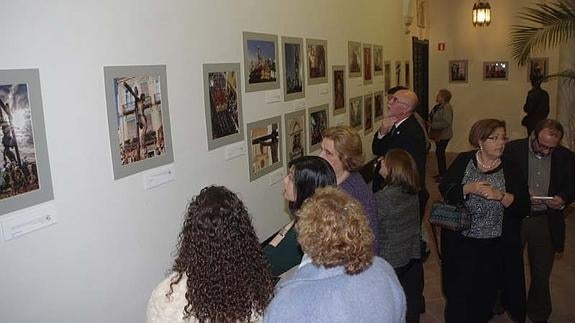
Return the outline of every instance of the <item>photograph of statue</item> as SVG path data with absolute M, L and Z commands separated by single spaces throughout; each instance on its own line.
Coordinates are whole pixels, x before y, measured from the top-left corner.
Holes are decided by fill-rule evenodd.
M 0 84 L 0 119 L 2 150 L 2 160 L 0 166 L 0 200 L 5 199 L 33 191 L 38 190 L 40 186 L 37 168 L 37 160 L 35 146 L 34 135 L 32 127 L 32 115 L 31 110 L 28 84 Z
M 364 79 L 364 84 L 371 84 L 372 82 L 372 46 L 369 44 L 363 44 L 363 67 L 364 72 L 363 74 L 364 76 L 363 81 Z
M 374 121 L 378 121 L 384 118 L 384 95 L 383 91 L 381 91 L 379 92 L 374 93 Z
M 114 87 L 118 125 L 117 129 L 119 141 L 118 143 L 121 157 L 121 164 L 125 165 L 165 154 L 165 137 L 162 116 L 162 97 L 160 79 L 160 75 L 134 76 L 114 78 Z
M 283 73 L 284 77 L 284 101 L 288 101 L 305 97 L 304 75 L 303 56 L 303 39 L 299 38 L 282 37 L 283 55 L 283 63 L 284 69 Z
M 389 61 L 385 61 L 384 64 L 384 84 L 385 82 L 384 88 L 386 93 L 392 87 L 391 84 L 391 62 Z
M 250 182 L 282 166 L 282 159 L 280 153 L 281 142 L 280 141 L 280 128 L 281 116 L 269 119 L 263 120 L 248 124 L 247 129 L 249 143 L 248 147 L 249 158 Z
M 317 106 L 309 109 L 309 115 L 308 120 L 309 124 L 310 144 L 310 152 L 320 148 L 322 137 L 323 132 L 329 127 L 328 112 L 328 104 Z
M 325 40 L 306 39 L 307 56 L 308 72 L 308 84 L 312 85 L 315 84 L 327 83 L 327 41 Z
M 350 98 L 349 103 L 349 118 L 350 122 L 349 123 L 350 127 L 360 130 L 363 127 L 362 120 L 363 97 L 358 95 L 358 97 Z
M 373 96 L 374 95 L 371 94 L 364 96 L 364 130 L 366 134 L 370 132 L 373 128 L 373 118 L 372 120 L 373 112 Z
M 333 73 L 333 114 L 336 115 L 344 113 L 346 112 L 345 105 L 345 66 L 341 65 L 332 67 Z
M 286 154 L 288 162 L 294 159 L 304 156 L 306 153 L 306 148 L 305 114 L 305 110 L 300 110 L 285 115 L 286 147 Z
M 361 69 L 362 65 L 361 60 L 362 55 L 361 50 L 361 42 L 348 41 L 348 59 L 349 77 L 352 78 L 357 77 L 361 77 L 362 74 Z
M 374 45 L 373 48 L 374 74 L 375 76 L 384 74 L 383 73 L 383 47 L 378 45 Z
M 537 58 L 530 58 L 528 62 L 528 81 L 535 79 L 540 79 L 545 78 L 548 74 L 548 69 L 549 57 L 539 57 Z

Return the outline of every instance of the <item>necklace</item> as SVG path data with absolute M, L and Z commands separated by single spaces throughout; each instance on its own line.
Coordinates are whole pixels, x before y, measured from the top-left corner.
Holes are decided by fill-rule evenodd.
M 482 168 L 487 169 L 491 169 L 495 167 L 499 162 L 500 161 L 499 158 L 489 163 L 483 163 L 481 160 L 479 153 L 479 151 L 477 151 L 476 154 L 476 158 L 477 162 Z

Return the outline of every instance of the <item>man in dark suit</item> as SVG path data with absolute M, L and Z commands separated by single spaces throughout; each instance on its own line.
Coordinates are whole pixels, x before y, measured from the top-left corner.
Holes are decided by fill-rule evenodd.
M 527 136 L 530 136 L 536 125 L 539 121 L 546 119 L 549 113 L 549 95 L 545 90 L 541 88 L 542 77 L 536 75 L 531 78 L 532 89 L 528 93 L 523 109 L 526 114 L 522 120 L 522 125 L 527 129 Z
M 388 150 L 396 148 L 406 150 L 414 159 L 417 166 L 421 189 L 419 194 L 420 214 L 420 223 L 422 219 L 425 211 L 425 205 L 429 196 L 425 186 L 426 142 L 425 132 L 414 115 L 415 109 L 418 102 L 417 94 L 409 90 L 405 89 L 388 96 L 388 100 L 387 113 L 373 139 L 372 144 L 372 151 L 376 156 L 384 156 Z M 415 283 L 411 286 L 403 286 L 405 293 L 414 293 L 421 296 L 419 298 L 415 297 L 411 297 L 411 299 L 420 299 L 419 304 L 407 304 L 407 311 L 406 318 L 407 322 L 419 322 L 419 314 L 424 311 L 425 303 L 423 296 L 423 266 L 421 261 L 414 263 L 405 275 L 413 275 L 414 279 L 405 279 Z
M 531 195 L 531 210 L 521 222 L 521 234 L 523 245 L 527 247 L 530 270 L 530 284 L 527 301 L 527 316 L 534 322 L 547 322 L 551 312 L 551 300 L 549 286 L 549 279 L 552 269 L 555 252 L 563 252 L 565 240 L 565 221 L 563 209 L 575 199 L 575 154 L 560 144 L 564 132 L 561 123 L 551 119 L 539 121 L 529 137 L 513 141 L 507 144 L 505 149 L 504 158 L 518 167 L 520 173 L 529 184 L 529 191 Z M 506 302 L 504 294 L 504 306 Z

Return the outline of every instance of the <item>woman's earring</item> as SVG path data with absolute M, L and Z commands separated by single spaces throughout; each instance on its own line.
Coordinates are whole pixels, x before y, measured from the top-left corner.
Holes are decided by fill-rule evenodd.
M 483 151 L 483 148 L 480 144 L 480 151 Z

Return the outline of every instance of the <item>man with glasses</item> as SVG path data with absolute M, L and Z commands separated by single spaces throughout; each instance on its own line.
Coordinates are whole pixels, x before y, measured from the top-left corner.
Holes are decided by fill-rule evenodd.
M 550 315 L 552 307 L 549 286 L 549 279 L 552 269 L 555 252 L 560 252 L 564 251 L 565 233 L 565 222 L 563 209 L 575 199 L 575 154 L 568 149 L 559 145 L 564 133 L 562 125 L 557 121 L 550 119 L 539 121 L 528 138 L 512 141 L 506 145 L 504 157 L 507 161 L 518 167 L 520 172 L 528 182 L 531 199 L 531 210 L 522 221 L 521 233 L 523 244 L 527 249 L 530 268 L 530 284 L 527 301 L 527 315 L 532 322 L 546 322 Z M 504 294 L 504 306 L 511 306 L 506 303 Z
M 402 89 L 388 96 L 387 110 L 384 118 L 374 136 L 372 143 L 372 150 L 375 155 L 380 156 L 384 156 L 390 149 L 402 149 L 408 152 L 412 156 L 415 161 L 417 166 L 421 189 L 419 193 L 420 223 L 423 216 L 429 195 L 425 187 L 426 139 L 425 130 L 419 123 L 414 114 L 418 99 L 417 95 L 412 91 L 406 89 Z M 408 303 L 407 308 L 406 321 L 410 323 L 413 322 L 419 322 L 419 315 L 425 311 L 425 302 L 423 296 L 423 266 L 421 261 L 415 261 L 404 275 L 415 278 L 406 278 L 405 281 L 414 282 L 409 286 L 403 286 L 406 294 L 413 294 L 407 299 L 418 300 L 418 302 Z

